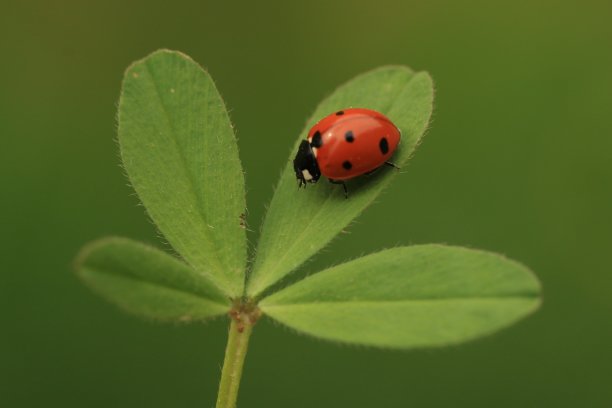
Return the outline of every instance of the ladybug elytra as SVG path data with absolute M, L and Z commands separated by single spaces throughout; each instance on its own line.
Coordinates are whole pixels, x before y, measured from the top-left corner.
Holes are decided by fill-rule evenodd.
M 360 108 L 353 108 L 338 111 L 327 116 L 314 125 L 308 133 L 307 139 L 302 141 L 293 163 L 296 176 L 299 182 L 299 187 L 308 183 L 316 183 L 323 174 L 330 182 L 343 185 L 346 197 L 347 191 L 345 181 L 374 171 L 383 165 L 396 166 L 388 161 L 393 154 L 400 141 L 400 130 L 384 115 L 373 110 Z

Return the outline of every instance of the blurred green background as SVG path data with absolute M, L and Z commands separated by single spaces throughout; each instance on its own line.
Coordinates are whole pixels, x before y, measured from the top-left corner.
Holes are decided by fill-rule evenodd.
M 121 172 L 116 144 L 116 107 L 123 70 L 133 61 L 162 46 L 182 50 L 209 69 L 227 103 L 237 130 L 247 180 L 250 228 L 256 231 L 291 145 L 317 102 L 343 81 L 374 67 L 395 62 L 430 71 L 438 87 L 432 127 L 406 172 L 352 228 L 305 268 L 302 274 L 356 255 L 399 244 L 440 242 L 499 251 L 530 266 L 544 283 L 544 305 L 536 315 L 494 336 L 446 349 L 402 352 L 343 346 L 302 337 L 264 319 L 256 328 L 247 359 L 239 401 L 240 407 L 612 407 L 612 207 L 612 5 L 607 1 L 343 1 L 315 0 L 306 2 L 106 1 L 7 1 L 2 2 L 0 32 L 0 407 L 213 407 L 226 338 L 226 323 L 223 319 L 204 325 L 160 325 L 125 315 L 87 290 L 73 275 L 70 262 L 82 243 L 111 233 L 163 245 Z

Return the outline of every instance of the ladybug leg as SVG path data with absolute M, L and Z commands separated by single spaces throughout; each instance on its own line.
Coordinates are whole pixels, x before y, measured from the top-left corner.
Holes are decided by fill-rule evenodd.
M 298 190 L 303 186 L 305 189 L 308 183 L 305 180 L 301 179 L 298 179 Z
M 345 197 L 345 199 L 348 199 L 348 190 L 345 182 L 340 180 L 338 180 L 328 179 L 330 183 L 335 184 L 339 184 L 343 186 L 344 193 Z
M 369 176 L 375 173 L 385 165 L 399 170 L 400 168 L 400 167 L 391 162 L 386 161 L 384 164 L 368 172 L 364 173 L 364 176 Z
M 390 167 L 392 167 L 399 170 L 400 168 L 400 167 L 393 163 L 388 161 L 387 160 L 384 164 Z

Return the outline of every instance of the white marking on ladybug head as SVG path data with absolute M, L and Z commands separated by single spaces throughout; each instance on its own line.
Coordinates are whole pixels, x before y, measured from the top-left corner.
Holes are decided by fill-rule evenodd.
M 305 181 L 311 181 L 313 178 L 309 171 L 307 169 L 303 169 L 302 172 L 303 177 Z
M 312 147 L 313 154 L 316 159 L 317 157 L 318 148 Z

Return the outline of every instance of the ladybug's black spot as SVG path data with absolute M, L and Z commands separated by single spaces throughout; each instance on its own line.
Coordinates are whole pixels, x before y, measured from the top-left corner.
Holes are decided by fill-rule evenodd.
M 387 153 L 388 153 L 389 149 L 388 141 L 387 141 L 386 137 L 382 137 L 379 143 L 379 146 L 380 150 L 383 155 Z
M 350 170 L 352 167 L 352 163 L 349 161 L 344 161 L 342 165 L 343 168 L 347 170 Z
M 352 143 L 354 140 L 354 136 L 353 132 L 349 130 L 345 134 L 345 140 L 350 143 Z
M 322 140 L 321 133 L 318 131 L 316 131 L 312 137 L 311 146 L 315 148 L 320 148 L 322 145 Z
M 344 111 L 339 111 L 335 113 L 337 114 L 335 115 L 340 116 L 344 114 Z

